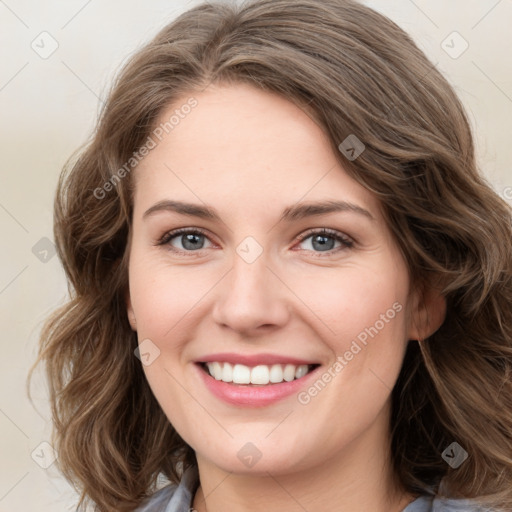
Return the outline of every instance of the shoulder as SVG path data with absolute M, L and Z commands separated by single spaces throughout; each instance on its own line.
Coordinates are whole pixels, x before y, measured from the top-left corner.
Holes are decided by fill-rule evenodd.
M 141 503 L 135 512 L 189 512 L 193 499 L 193 495 L 198 482 L 198 475 L 196 467 L 191 467 L 184 472 L 179 485 L 173 484 L 168 485 L 158 491 Z
M 498 512 L 491 509 L 483 506 L 483 505 L 473 500 L 465 499 L 446 499 L 436 498 L 433 502 L 432 512 Z
M 499 512 L 488 508 L 473 500 L 465 499 L 451 499 L 429 496 L 424 495 L 418 498 L 407 506 L 402 512 Z
M 161 489 L 145 500 L 141 504 L 136 510 L 135 512 L 165 512 L 168 504 L 172 497 L 175 493 L 178 486 L 173 484 L 171 484 Z

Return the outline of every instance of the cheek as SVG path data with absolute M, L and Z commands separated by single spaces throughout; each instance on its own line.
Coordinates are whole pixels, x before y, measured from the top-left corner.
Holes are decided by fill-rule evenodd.
M 133 308 L 137 321 L 137 330 L 140 336 L 162 340 L 169 337 L 172 331 L 183 328 L 182 325 L 187 322 L 187 317 L 195 310 L 214 285 L 216 281 L 211 273 L 188 267 L 172 266 L 163 262 L 161 258 L 152 261 L 148 259 L 135 260 L 129 274 L 130 284 L 130 294 Z
M 301 277 L 298 283 L 297 295 L 306 299 L 308 306 L 320 320 L 315 322 L 323 336 L 323 342 L 330 349 L 332 357 L 323 377 L 330 382 L 327 391 L 314 407 L 330 409 L 330 414 L 344 416 L 342 411 L 359 403 L 366 403 L 369 408 L 359 410 L 360 422 L 365 422 L 380 409 L 393 386 L 400 371 L 407 340 L 407 319 L 406 310 L 408 291 L 408 280 L 406 268 L 394 259 L 381 254 L 374 259 L 374 264 L 346 266 L 321 275 Z M 323 386 L 319 385 L 315 389 L 305 390 L 305 401 L 314 398 Z M 343 403 L 344 407 L 331 409 L 332 402 Z
M 389 332 L 404 332 L 405 317 L 404 312 L 408 291 L 408 282 L 405 276 L 405 270 L 383 257 L 378 259 L 378 265 L 355 265 L 342 268 L 325 269 L 317 269 L 315 273 L 303 274 L 294 280 L 294 291 L 318 319 L 316 323 L 323 326 L 326 337 L 335 340 L 332 348 L 341 350 L 362 332 L 362 339 L 366 330 L 377 324 L 378 331 Z M 397 309 L 401 310 L 403 314 L 397 314 Z
M 195 319 L 201 299 L 208 290 L 204 277 L 189 268 L 172 266 L 158 258 L 141 257 L 134 251 L 129 270 L 130 295 L 133 309 L 137 322 L 137 335 L 141 354 L 145 348 L 151 355 L 150 364 L 144 364 L 143 369 L 148 383 L 170 422 L 182 431 L 186 432 L 191 428 L 186 419 L 190 416 L 187 411 L 194 410 L 194 402 L 189 394 L 182 391 L 184 383 L 181 365 L 187 341 L 194 337 Z

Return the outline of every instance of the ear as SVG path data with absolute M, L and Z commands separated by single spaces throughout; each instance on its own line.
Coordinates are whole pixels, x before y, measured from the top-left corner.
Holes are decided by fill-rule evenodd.
M 440 292 L 438 288 L 433 286 L 426 289 L 421 289 L 413 292 L 412 303 L 412 308 L 410 314 L 410 322 L 408 335 L 409 339 L 424 340 L 437 331 L 443 323 L 446 315 L 446 299 Z
M 129 289 L 127 289 L 125 293 L 125 301 L 127 309 L 127 313 L 130 325 L 133 331 L 136 331 L 136 320 L 132 305 L 131 300 Z

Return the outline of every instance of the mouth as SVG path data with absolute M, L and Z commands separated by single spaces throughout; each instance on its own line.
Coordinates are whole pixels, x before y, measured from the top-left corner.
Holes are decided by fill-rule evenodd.
M 253 366 L 249 366 L 242 364 L 234 364 L 222 361 L 210 361 L 208 362 L 199 362 L 198 364 L 202 370 L 215 380 L 230 384 L 245 386 L 264 386 L 275 385 L 302 379 L 321 365 L 318 364 L 291 364 L 293 363 L 265 365 L 267 364 L 258 364 Z
M 206 388 L 214 397 L 231 406 L 242 407 L 265 407 L 297 395 L 321 370 L 321 364 L 314 360 L 298 358 L 290 356 L 267 353 L 252 354 L 230 353 L 225 352 L 201 356 L 196 360 L 194 365 L 200 378 Z

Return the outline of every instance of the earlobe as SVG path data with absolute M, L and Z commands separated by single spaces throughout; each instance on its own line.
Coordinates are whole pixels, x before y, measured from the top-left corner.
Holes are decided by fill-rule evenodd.
M 438 330 L 444 322 L 446 314 L 446 299 L 436 288 L 430 288 L 420 293 L 416 293 L 413 302 L 413 308 L 411 312 L 411 319 L 409 331 L 409 339 L 424 340 L 430 336 Z
M 128 319 L 131 327 L 133 331 L 137 330 L 136 320 L 135 316 L 131 302 L 131 298 L 128 290 L 125 295 L 125 299 L 127 310 Z

